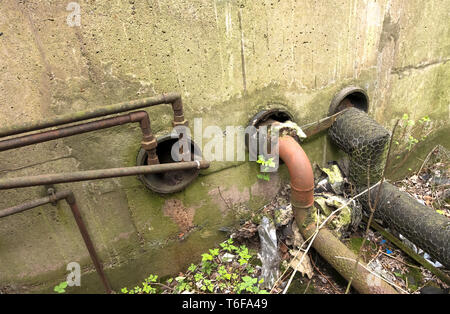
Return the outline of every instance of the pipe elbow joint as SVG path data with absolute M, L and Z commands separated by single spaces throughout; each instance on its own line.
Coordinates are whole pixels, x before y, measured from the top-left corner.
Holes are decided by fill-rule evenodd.
M 284 136 L 279 139 L 279 155 L 286 165 L 287 165 L 291 180 L 291 199 L 293 207 L 300 209 L 308 209 L 313 206 L 314 200 L 314 177 L 312 167 L 308 157 L 297 141 L 292 136 Z

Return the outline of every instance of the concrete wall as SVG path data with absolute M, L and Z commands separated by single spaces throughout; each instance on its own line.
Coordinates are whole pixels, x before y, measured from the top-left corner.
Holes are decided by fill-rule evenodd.
M 262 108 L 282 107 L 291 111 L 301 125 L 325 116 L 334 93 L 348 84 L 358 84 L 367 89 L 371 99 L 370 114 L 389 128 L 405 112 L 417 119 L 428 113 L 435 124 L 435 129 L 448 134 L 450 94 L 450 31 L 449 24 L 450 0 L 377 0 L 310 1 L 304 0 L 248 1 L 216 0 L 78 1 L 81 7 L 81 26 L 70 27 L 67 23 L 67 1 L 25 1 L 5 0 L 0 2 L 0 115 L 1 127 L 172 91 L 182 93 L 187 119 L 202 117 L 204 126 L 246 125 L 250 117 Z M 69 188 L 75 192 L 88 227 L 115 289 L 137 282 L 149 273 L 174 274 L 226 236 L 217 229 L 234 224 L 236 214 L 257 209 L 270 199 L 286 176 L 285 171 L 264 183 L 256 179 L 258 168 L 255 163 L 235 163 L 217 162 L 184 191 L 175 195 L 161 196 L 148 191 L 135 177 L 59 185 L 58 189 Z M 82 292 L 95 292 L 102 290 L 68 207 L 61 202 L 57 207 L 47 206 L 0 220 L 0 289 L 7 291 L 50 291 L 54 285 L 65 278 L 67 264 L 75 260 L 83 265 Z M 6 177 L 134 165 L 140 141 L 140 132 L 136 125 L 128 125 L 0 153 L 0 177 Z M 45 195 L 44 187 L 0 191 L 0 209 Z M 172 116 L 169 105 L 149 109 L 154 130 L 159 136 L 169 132 Z M 305 144 L 305 149 L 312 160 L 320 162 L 334 155 L 324 135 Z

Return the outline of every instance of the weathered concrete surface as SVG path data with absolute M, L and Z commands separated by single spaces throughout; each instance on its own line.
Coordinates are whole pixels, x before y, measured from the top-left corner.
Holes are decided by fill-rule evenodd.
M 418 1 L 362 0 L 345 0 L 340 2 L 295 0 L 281 1 L 182 0 L 176 1 L 81 1 L 81 27 L 68 27 L 66 2 L 5 0 L 0 3 L 0 122 L 7 125 L 172 91 L 182 93 L 188 119 L 203 117 L 203 126 L 245 125 L 258 110 L 269 107 L 282 107 L 291 111 L 300 125 L 325 116 L 333 94 L 347 84 L 358 84 L 366 88 L 371 98 L 370 114 L 389 128 L 404 112 L 416 119 L 428 113 L 439 130 L 448 130 L 450 95 L 450 32 L 448 25 L 450 2 L 445 0 Z M 150 272 L 165 275 L 175 273 L 226 236 L 217 230 L 236 221 L 234 211 L 257 209 L 274 194 L 284 175 L 268 183 L 257 182 L 257 164 L 217 162 L 184 191 L 172 196 L 160 196 L 146 190 L 135 177 L 61 185 L 74 191 L 90 231 L 115 289 L 138 281 Z M 94 292 L 102 290 L 66 204 L 61 203 L 58 207 L 46 206 L 0 220 L 0 286 L 6 291 L 46 291 L 64 278 L 67 263 L 78 260 L 83 266 L 82 291 Z M 0 176 L 9 177 L 43 173 L 134 165 L 141 134 L 134 124 L 55 141 L 0 154 Z M 29 188 L 1 192 L 0 209 L 43 195 L 44 188 Z M 319 162 L 334 157 L 337 152 L 320 136 L 304 145 L 310 159 Z M 149 109 L 155 133 L 162 135 L 170 131 L 171 112 L 168 105 Z M 184 214 L 185 220 L 174 217 Z

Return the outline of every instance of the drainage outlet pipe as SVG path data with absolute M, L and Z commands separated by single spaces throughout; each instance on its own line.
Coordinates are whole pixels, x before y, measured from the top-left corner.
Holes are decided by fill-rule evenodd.
M 291 180 L 291 202 L 296 222 L 304 238 L 308 239 L 313 236 L 316 230 L 316 221 L 313 214 L 314 192 L 314 180 L 312 167 L 307 155 L 295 139 L 288 135 L 279 138 L 279 155 L 286 165 L 287 165 Z M 358 257 L 349 249 L 326 228 L 322 228 L 318 232 L 312 245 L 317 252 L 335 269 L 348 281 L 352 278 L 352 286 L 359 292 L 365 294 L 395 294 L 398 292 L 385 282 L 377 278 L 360 262 L 356 270 L 353 268 Z
M 394 186 L 385 182 L 380 190 L 379 202 L 375 210 L 374 217 L 380 219 L 390 227 L 399 232 L 446 267 L 450 269 L 450 219 L 421 204 L 406 193 L 400 191 Z M 349 166 L 350 178 L 360 191 L 367 188 L 367 174 L 370 178 L 370 184 L 374 184 L 381 179 L 382 173 L 386 160 L 390 134 L 386 129 L 371 118 L 364 112 L 355 108 L 349 108 L 338 117 L 329 131 L 330 139 L 349 156 L 350 162 Z M 367 194 L 361 197 L 362 206 L 366 211 L 370 211 Z M 370 194 L 372 202 L 375 202 L 378 189 L 373 189 Z
M 432 257 L 442 263 L 446 268 L 450 268 L 450 219 L 437 213 L 430 208 L 418 202 L 405 192 L 400 191 L 397 187 L 385 181 L 380 190 L 380 194 L 378 204 L 373 217 L 381 220 L 389 226 L 413 242 Z M 371 201 L 373 207 L 374 205 L 378 188 L 371 191 Z

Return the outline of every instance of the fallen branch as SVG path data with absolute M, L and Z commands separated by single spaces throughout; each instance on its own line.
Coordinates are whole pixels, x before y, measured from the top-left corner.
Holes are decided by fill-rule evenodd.
M 362 264 L 355 259 L 351 259 L 346 257 L 338 256 L 334 256 L 338 259 L 343 259 L 345 260 L 354 261 L 357 265 L 361 266 L 373 275 L 378 278 L 391 285 L 397 289 L 407 294 L 409 294 L 409 292 L 403 289 L 394 283 L 386 279 L 374 272 L 363 264 Z
M 377 183 L 353 197 L 349 200 L 343 205 L 331 213 L 321 224 L 317 226 L 313 234 L 307 239 L 305 241 L 300 248 L 295 257 L 296 258 L 301 251 L 302 246 L 309 241 L 309 243 L 303 255 L 298 263 L 299 266 L 303 261 L 304 257 L 307 253 L 318 234 L 320 229 L 324 227 L 327 223 L 336 217 L 335 215 L 350 204 L 354 200 L 366 193 L 380 184 L 382 182 L 377 182 Z M 284 295 L 287 291 L 296 273 L 296 270 L 294 270 L 283 292 Z M 280 277 L 275 283 L 271 291 L 275 288 L 279 280 L 284 274 L 284 272 Z
M 428 154 L 426 157 L 419 170 L 417 173 L 417 177 L 420 174 L 423 168 L 427 163 L 429 159 L 430 158 L 432 153 L 440 146 L 438 145 L 436 145 Z

